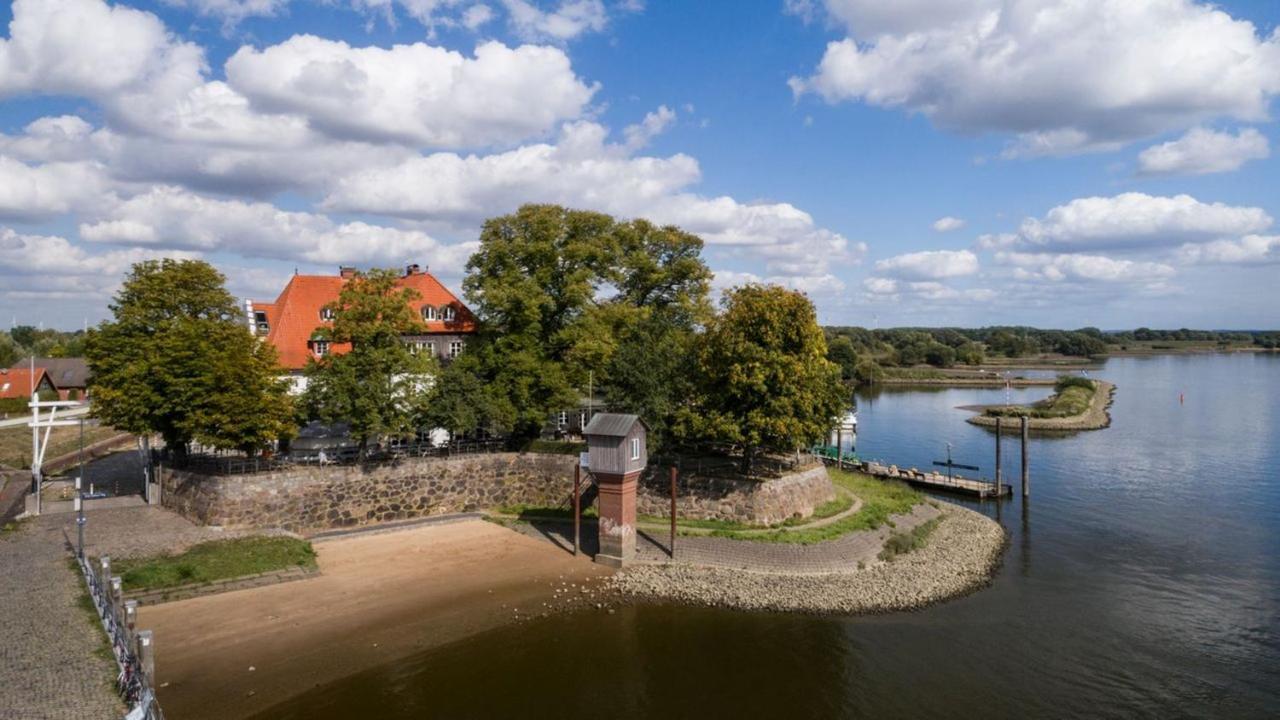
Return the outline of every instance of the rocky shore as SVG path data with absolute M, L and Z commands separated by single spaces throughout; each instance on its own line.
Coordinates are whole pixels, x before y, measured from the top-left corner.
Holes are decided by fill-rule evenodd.
M 985 516 L 959 506 L 945 505 L 945 515 L 924 548 L 899 556 L 890 562 L 876 562 L 856 571 L 815 574 L 798 574 L 676 564 L 636 566 L 616 575 L 607 582 L 626 599 L 654 600 L 751 610 L 853 614 L 916 609 L 973 591 L 988 582 L 998 566 L 1007 536 L 1001 526 Z
M 1113 402 L 1116 386 L 1110 382 L 1099 380 L 1088 410 L 1080 415 L 1058 418 L 1029 418 L 1028 426 L 1030 430 L 1045 431 L 1077 431 L 1103 429 L 1110 426 L 1111 420 L 1109 409 Z M 985 427 L 995 428 L 996 418 L 981 413 L 979 408 L 979 414 L 966 419 L 969 423 Z M 1005 428 L 1018 428 L 1020 420 L 1015 417 L 1005 417 L 1004 422 Z

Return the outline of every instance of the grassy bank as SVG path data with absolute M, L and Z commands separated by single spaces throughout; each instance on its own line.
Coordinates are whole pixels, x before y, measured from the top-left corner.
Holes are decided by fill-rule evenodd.
M 992 417 L 1020 417 L 1024 415 L 1033 418 L 1064 418 L 1082 415 L 1088 411 L 1098 388 L 1097 382 L 1085 378 L 1072 376 L 1059 378 L 1055 385 L 1055 393 L 1048 398 L 1028 406 L 989 407 L 983 413 Z
M 825 525 L 811 528 L 799 527 L 792 529 L 782 528 L 769 533 L 747 532 L 735 530 L 712 531 L 713 536 L 756 541 L 802 544 L 812 544 L 834 539 L 852 532 L 875 529 L 887 523 L 892 515 L 910 512 L 916 505 L 925 500 L 924 495 L 902 483 L 894 481 L 883 481 L 861 473 L 833 470 L 829 470 L 831 481 L 861 499 L 863 503 L 857 512 Z
M 878 556 L 880 560 L 891 561 L 900 555 L 924 548 L 928 542 L 929 538 L 941 522 L 943 517 L 936 517 L 905 532 L 893 532 L 885 542 L 883 548 Z
M 0 464 L 15 468 L 26 468 L 30 466 L 32 448 L 31 429 L 23 425 L 19 426 L 0 428 Z M 45 457 L 47 462 L 61 455 L 76 451 L 79 447 L 80 437 L 80 430 L 78 426 L 53 427 Z M 112 428 L 93 425 L 86 425 L 84 429 L 84 442 L 86 446 L 120 434 Z
M 137 559 L 123 559 L 113 562 L 113 571 L 121 576 L 125 591 L 162 589 L 182 585 L 203 583 L 298 567 L 311 570 L 316 567 L 315 553 L 309 542 L 285 536 L 256 536 L 200 543 L 180 554 Z

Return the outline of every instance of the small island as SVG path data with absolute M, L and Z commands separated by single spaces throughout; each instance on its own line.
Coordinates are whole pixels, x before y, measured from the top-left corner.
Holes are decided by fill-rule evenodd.
M 998 419 L 1013 419 L 1027 417 L 1029 429 L 1048 431 L 1075 431 L 1103 429 L 1109 426 L 1111 421 L 1109 410 L 1116 387 L 1110 382 L 1075 376 L 1062 376 L 1054 384 L 1054 394 L 1043 400 L 1027 405 L 1012 405 L 971 406 L 964 409 L 979 410 L 978 414 L 967 419 L 969 423 L 985 427 L 995 427 Z

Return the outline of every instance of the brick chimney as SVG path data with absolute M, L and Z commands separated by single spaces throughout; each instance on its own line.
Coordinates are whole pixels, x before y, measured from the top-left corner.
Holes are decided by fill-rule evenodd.
M 406 277 L 422 273 L 421 272 L 421 269 L 419 264 L 414 263 L 406 265 L 405 274 Z
M 348 266 L 340 266 L 339 270 L 339 274 L 341 278 L 346 279 L 350 279 L 354 277 L 356 273 L 356 268 Z

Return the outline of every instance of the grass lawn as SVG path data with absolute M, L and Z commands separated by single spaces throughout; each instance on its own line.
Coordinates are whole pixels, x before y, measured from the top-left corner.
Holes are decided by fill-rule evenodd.
M 715 536 L 766 542 L 812 544 L 836 538 L 851 532 L 874 529 L 886 523 L 891 515 L 909 512 L 916 505 L 925 500 L 925 496 L 901 482 L 880 480 L 861 473 L 828 469 L 833 482 L 851 492 L 863 501 L 862 507 L 855 513 L 825 526 L 814 528 L 780 529 L 770 533 L 745 533 L 733 530 L 716 531 L 710 534 Z
M 23 425 L 19 426 L 0 428 L 0 465 L 5 465 L 15 468 L 29 468 L 31 459 L 32 443 L 31 429 Z M 64 454 L 76 451 L 79 447 L 79 426 L 67 426 L 53 428 L 45 458 L 46 462 Z M 84 431 L 86 445 L 120 434 L 112 428 L 86 424 Z
M 309 542 L 285 536 L 255 536 L 251 537 L 212 541 L 193 546 L 184 553 L 137 559 L 122 559 L 113 562 L 113 571 L 122 577 L 124 590 L 150 590 L 220 580 L 297 567 L 316 568 L 315 552 Z
M 534 520 L 541 519 L 572 520 L 573 514 L 572 508 L 555 507 L 524 504 L 515 504 L 494 508 L 494 512 L 504 515 L 515 515 L 521 520 Z M 598 513 L 594 505 L 582 509 L 583 517 L 591 518 L 597 517 Z

